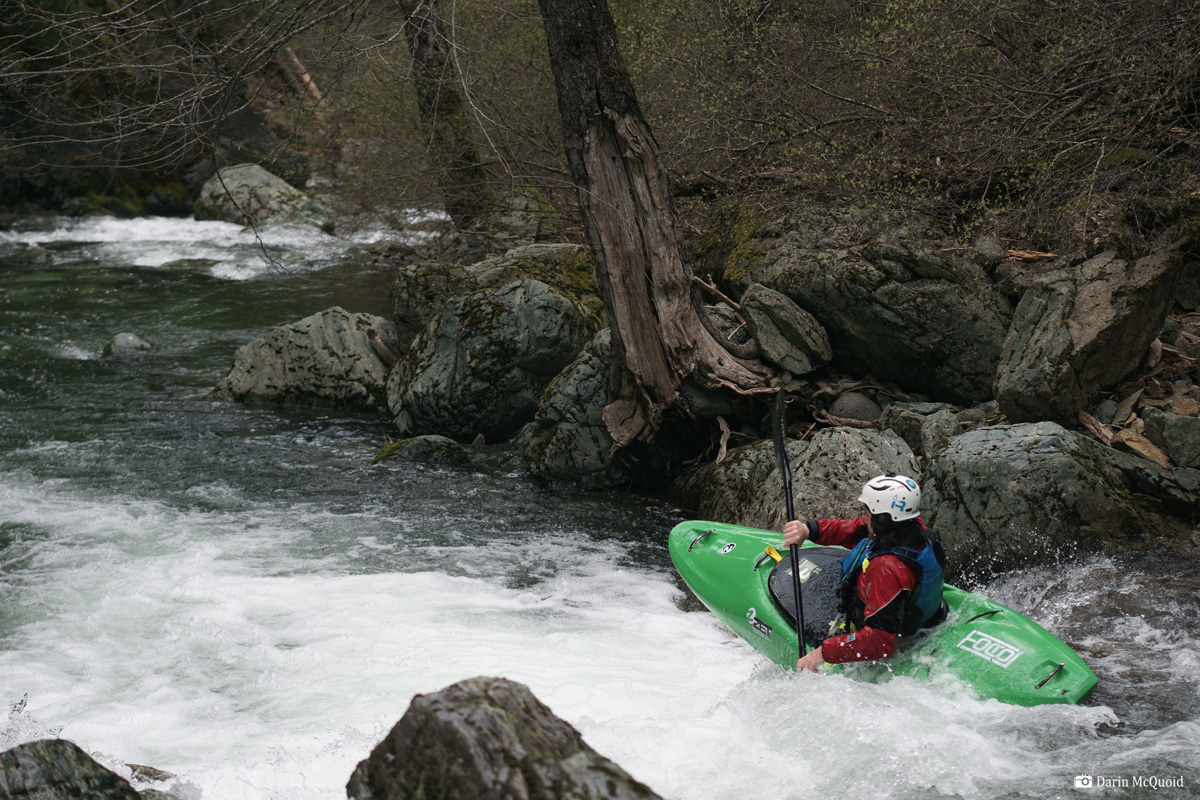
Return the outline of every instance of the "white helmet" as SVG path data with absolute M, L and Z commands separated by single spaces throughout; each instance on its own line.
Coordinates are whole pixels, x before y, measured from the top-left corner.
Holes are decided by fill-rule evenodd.
M 874 477 L 864 485 L 859 501 L 865 504 L 871 514 L 888 514 L 895 523 L 918 517 L 921 498 L 920 486 L 912 479 L 905 476 L 888 474 Z

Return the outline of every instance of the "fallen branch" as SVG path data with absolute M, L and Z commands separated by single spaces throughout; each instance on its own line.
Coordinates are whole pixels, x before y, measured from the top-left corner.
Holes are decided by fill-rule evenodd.
M 1006 251 L 1006 257 L 1012 259 L 1029 262 L 1033 261 L 1050 260 L 1058 257 L 1058 253 L 1018 250 L 1011 249 Z
M 392 352 L 374 328 L 368 328 L 366 333 L 368 340 L 374 351 L 387 367 L 391 367 L 398 362 L 399 358 Z
M 1105 445 L 1111 445 L 1114 433 L 1112 429 L 1085 411 L 1080 411 L 1078 415 L 1079 420 L 1087 429 L 1091 433 Z
M 718 423 L 722 432 L 721 435 L 719 451 L 714 463 L 719 464 L 724 460 L 727 454 L 727 448 L 731 433 L 729 426 L 725 419 L 721 416 L 717 416 Z

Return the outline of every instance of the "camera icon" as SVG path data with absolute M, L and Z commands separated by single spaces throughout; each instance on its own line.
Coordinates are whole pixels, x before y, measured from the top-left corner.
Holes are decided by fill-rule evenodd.
M 1079 775 L 1074 777 L 1074 784 L 1075 788 L 1089 788 L 1093 786 L 1093 777 L 1090 775 Z

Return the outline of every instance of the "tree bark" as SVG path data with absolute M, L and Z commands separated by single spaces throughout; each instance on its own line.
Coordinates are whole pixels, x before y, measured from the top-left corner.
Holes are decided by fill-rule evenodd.
M 413 58 L 414 83 L 419 111 L 429 138 L 429 152 L 436 169 L 447 212 L 458 229 L 467 230 L 486 208 L 490 197 L 489 185 L 471 134 L 466 105 L 457 85 L 457 74 L 437 0 L 404 0 L 400 5 L 405 16 L 404 32 Z
M 603 413 L 616 448 L 652 438 L 667 408 L 688 410 L 678 388 L 688 379 L 705 388 L 754 393 L 769 391 L 770 368 L 758 362 L 735 358 L 703 325 L 699 315 L 706 312 L 693 300 L 691 274 L 679 237 L 667 179 L 654 138 L 642 114 L 618 49 L 615 28 L 605 0 L 539 0 L 562 119 L 566 155 L 595 263 L 597 283 L 612 332 L 613 371 L 609 383 L 614 400 Z

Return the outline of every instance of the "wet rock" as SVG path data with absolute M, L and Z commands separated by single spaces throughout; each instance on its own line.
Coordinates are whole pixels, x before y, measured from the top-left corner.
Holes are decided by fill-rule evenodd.
M 373 463 L 377 463 L 393 459 L 408 462 L 422 463 L 432 465 L 461 467 L 471 462 L 471 455 L 465 446 L 447 437 L 434 435 L 414 437 L 391 443 L 384 447 L 376 456 Z
M 997 292 L 975 263 L 949 259 L 940 254 L 878 244 L 836 249 L 806 249 L 793 237 L 782 237 L 749 271 L 752 279 L 788 296 L 801 307 L 812 310 L 827 331 L 832 345 L 834 366 L 841 371 L 895 382 L 907 390 L 955 402 L 971 403 L 989 398 L 1011 312 L 1008 301 Z
M 26 743 L 0 753 L 0 800 L 138 800 L 140 794 L 123 778 L 100 765 L 75 744 L 64 739 L 50 739 Z
M 338 306 L 281 327 L 238 349 L 234 356 L 234 365 L 214 390 L 214 396 L 223 399 L 346 409 L 386 409 L 385 387 L 387 368 L 370 343 L 368 331 L 374 329 L 394 352 L 395 332 L 389 321 L 371 314 L 349 312 Z
M 659 797 L 613 762 L 591 749 L 573 727 L 557 717 L 522 684 L 500 678 L 479 677 L 460 682 L 435 693 L 415 696 L 402 719 L 355 770 L 346 786 L 349 800 L 398 800 L 402 798 L 509 798 L 524 800 L 558 800 L 566 797 L 581 800 L 648 800 Z
M 743 315 L 764 359 L 775 364 L 795 376 L 805 375 L 830 361 L 833 355 L 828 335 L 817 319 L 782 294 L 759 284 L 752 284 L 743 295 L 741 300 Z
M 1073 425 L 1080 411 L 1093 406 L 1101 391 L 1137 371 L 1168 310 L 1180 260 L 1176 253 L 1163 253 L 1128 263 L 1108 251 L 1072 269 L 1055 272 L 1027 291 L 1018 305 L 996 377 L 996 397 L 1004 414 L 1013 422 L 1050 420 Z
M 914 455 L 906 443 L 893 432 L 838 427 L 820 430 L 807 441 L 789 441 L 786 448 L 791 467 L 793 493 L 797 514 L 804 518 L 858 517 L 863 515 L 863 506 L 857 502 L 863 483 L 877 475 L 890 472 L 918 477 L 919 471 Z M 730 451 L 724 462 L 704 466 L 682 477 L 674 487 L 675 496 L 685 506 L 697 509 L 697 517 L 777 531 L 782 527 L 786 513 L 783 485 L 772 441 L 761 441 Z
M 402 435 L 438 434 L 465 441 L 482 434 L 489 443 L 504 441 L 533 418 L 546 384 L 579 354 L 590 335 L 583 311 L 566 297 L 537 280 L 524 280 L 496 289 L 485 289 L 446 301 L 442 314 L 430 323 L 415 340 L 390 374 L 387 384 L 388 406 Z
M 924 485 L 924 518 L 944 545 L 952 571 L 1006 569 L 1030 563 L 1041 563 L 1106 546 L 1126 547 L 1153 536 L 1179 534 L 1182 523 L 1171 515 L 1200 501 L 1200 473 L 1193 470 L 1164 470 L 1143 459 L 1115 452 L 1093 440 L 1049 421 L 983 428 L 958 435 L 928 463 Z
M 103 356 L 120 358 L 138 355 L 154 349 L 153 345 L 134 334 L 126 332 L 116 334 L 104 347 Z
M 256 164 L 241 164 L 222 169 L 205 183 L 193 208 L 196 220 L 218 220 L 244 225 L 286 221 L 301 218 L 301 212 L 312 203 L 306 194 Z
M 542 397 L 534 422 L 526 426 L 514 439 L 514 447 L 521 453 L 527 469 L 532 473 L 548 479 L 581 480 L 590 485 L 611 486 L 624 482 L 628 477 L 626 471 L 612 456 L 612 440 L 602 417 L 602 411 L 609 401 L 607 385 L 611 347 L 611 334 L 607 327 L 595 336 L 582 353 L 551 382 Z

